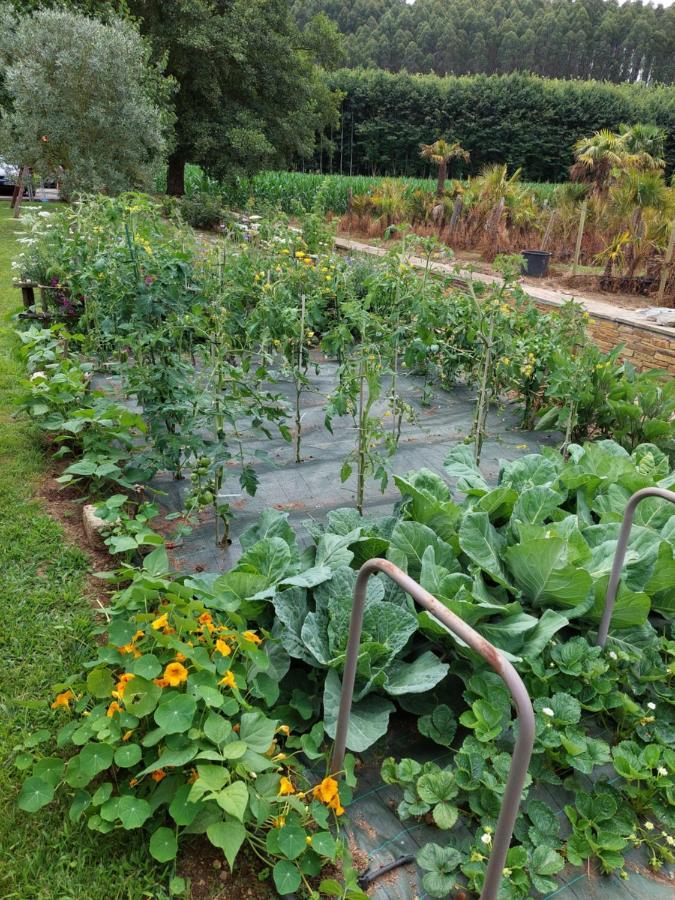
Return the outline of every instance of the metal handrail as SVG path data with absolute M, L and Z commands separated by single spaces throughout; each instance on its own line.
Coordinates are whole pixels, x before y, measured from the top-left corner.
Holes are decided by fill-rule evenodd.
M 368 579 L 375 571 L 385 574 L 405 591 L 422 607 L 485 659 L 506 684 L 512 696 L 519 722 L 519 729 L 481 895 L 481 900 L 496 900 L 526 778 L 535 738 L 535 718 L 529 694 L 516 670 L 500 651 L 395 565 L 385 559 L 375 558 L 366 562 L 359 571 L 354 589 L 353 604 L 332 762 L 332 772 L 340 772 L 343 766 L 350 713 L 352 704 Z
M 675 503 L 675 493 L 666 489 L 655 487 L 648 487 L 640 490 L 633 494 L 627 504 L 618 539 L 614 559 L 606 593 L 603 611 L 596 642 L 597 646 L 604 647 L 607 639 L 611 619 L 617 594 L 622 569 L 626 553 L 634 516 L 637 507 L 641 501 L 649 497 L 658 497 Z

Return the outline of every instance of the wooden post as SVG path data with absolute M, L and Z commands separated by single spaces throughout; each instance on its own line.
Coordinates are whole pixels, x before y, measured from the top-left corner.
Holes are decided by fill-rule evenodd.
M 541 242 L 540 249 L 542 251 L 544 251 L 550 237 L 554 220 L 556 216 L 556 210 L 552 210 L 550 217 L 548 221 L 546 229 Z
M 668 276 L 668 272 L 672 262 L 675 245 L 675 220 L 673 220 L 670 235 L 669 241 L 662 265 L 660 276 L 659 285 L 657 293 L 657 303 L 663 302 Z
M 579 264 L 580 254 L 588 206 L 588 200 L 586 197 L 582 204 L 580 214 L 579 225 L 576 242 L 573 266 L 573 274 L 576 274 L 576 270 Z

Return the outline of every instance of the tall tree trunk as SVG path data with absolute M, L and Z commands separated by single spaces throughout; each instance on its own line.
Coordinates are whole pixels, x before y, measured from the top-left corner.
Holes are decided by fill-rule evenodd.
M 167 184 L 167 194 L 171 196 L 183 196 L 185 193 L 185 170 L 186 160 L 182 154 L 176 151 L 170 155 L 168 161 Z
M 445 184 L 447 176 L 447 163 L 444 161 L 442 161 L 439 166 L 437 185 L 436 196 L 440 198 L 443 197 L 445 190 Z

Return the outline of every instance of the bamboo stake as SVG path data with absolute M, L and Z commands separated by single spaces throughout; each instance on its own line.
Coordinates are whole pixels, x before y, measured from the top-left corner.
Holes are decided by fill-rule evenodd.
M 672 261 L 675 248 L 675 221 L 674 219 L 671 228 L 670 236 L 668 245 L 661 269 L 659 285 L 657 293 L 657 303 L 663 302 L 668 275 L 668 271 Z

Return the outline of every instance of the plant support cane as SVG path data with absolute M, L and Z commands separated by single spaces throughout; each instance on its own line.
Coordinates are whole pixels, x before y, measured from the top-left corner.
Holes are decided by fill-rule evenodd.
M 335 772 L 342 771 L 354 688 L 367 586 L 370 576 L 375 573 L 384 574 L 406 591 L 415 601 L 476 652 L 481 655 L 503 680 L 511 693 L 518 717 L 519 727 L 507 783 L 502 802 L 480 900 L 496 900 L 527 774 L 535 738 L 535 718 L 529 695 L 520 677 L 514 668 L 497 649 L 460 618 L 444 606 L 410 577 L 389 561 L 376 558 L 368 561 L 361 567 L 355 584 L 351 619 L 331 770 Z M 408 861 L 404 856 L 400 864 Z

